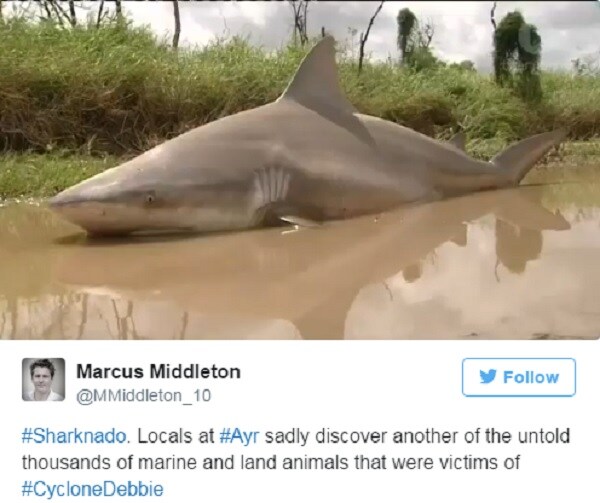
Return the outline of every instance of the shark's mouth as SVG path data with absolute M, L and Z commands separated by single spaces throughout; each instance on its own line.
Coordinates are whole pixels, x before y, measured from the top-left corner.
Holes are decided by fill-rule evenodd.
M 145 233 L 168 232 L 181 232 L 189 228 L 187 224 L 181 225 L 174 212 L 151 210 L 130 206 L 123 204 L 112 204 L 92 202 L 82 202 L 78 203 L 52 206 L 53 210 L 66 220 L 85 230 L 89 235 L 98 236 L 121 236 L 141 232 Z

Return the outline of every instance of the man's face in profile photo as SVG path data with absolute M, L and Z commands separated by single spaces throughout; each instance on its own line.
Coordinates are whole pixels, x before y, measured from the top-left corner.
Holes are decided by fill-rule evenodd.
M 34 391 L 35 395 L 42 396 L 47 396 L 50 394 L 52 381 L 53 377 L 49 368 L 43 367 L 34 367 L 33 371 L 32 380 L 34 387 Z
M 56 370 L 54 364 L 48 359 L 40 359 L 32 362 L 29 366 L 31 382 L 34 388 L 24 395 L 24 399 L 28 401 L 60 401 L 64 399 L 63 396 L 55 392 L 52 388 L 54 377 Z

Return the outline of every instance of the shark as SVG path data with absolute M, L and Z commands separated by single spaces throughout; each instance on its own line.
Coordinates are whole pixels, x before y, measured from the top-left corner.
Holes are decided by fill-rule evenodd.
M 326 35 L 307 53 L 282 95 L 273 102 L 212 121 L 169 140 L 124 163 L 74 185 L 49 199 L 50 208 L 91 235 L 125 235 L 139 233 L 236 231 L 277 225 L 317 226 L 325 222 L 381 213 L 401 206 L 429 202 L 479 191 L 517 186 L 530 169 L 550 150 L 565 138 L 566 130 L 557 130 L 536 135 L 511 145 L 488 162 L 473 159 L 464 151 L 464 136 L 461 132 L 449 142 L 440 141 L 393 122 L 361 113 L 348 100 L 341 87 L 336 64 L 335 39 Z

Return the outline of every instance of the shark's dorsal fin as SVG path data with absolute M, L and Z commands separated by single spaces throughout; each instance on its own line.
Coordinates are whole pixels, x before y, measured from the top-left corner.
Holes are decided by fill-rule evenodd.
M 452 145 L 462 151 L 466 151 L 466 137 L 465 133 L 462 131 L 457 133 L 450 139 L 448 143 Z
M 346 98 L 339 84 L 335 55 L 334 39 L 330 36 L 326 36 L 315 45 L 304 58 L 284 92 L 278 100 L 291 99 L 311 109 L 318 109 L 322 107 L 329 107 L 355 114 L 356 109 Z

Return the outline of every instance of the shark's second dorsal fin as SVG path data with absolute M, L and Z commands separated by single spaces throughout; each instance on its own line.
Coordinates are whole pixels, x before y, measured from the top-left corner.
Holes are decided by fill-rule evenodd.
M 326 36 L 315 45 L 304 58 L 284 92 L 278 100 L 291 99 L 311 109 L 317 109 L 325 107 L 341 110 L 351 113 L 355 113 L 356 109 L 346 98 L 339 84 L 335 55 L 334 39 L 330 36 Z
M 456 133 L 449 141 L 450 144 L 462 151 L 466 151 L 466 137 L 465 133 L 461 131 L 461 132 Z

